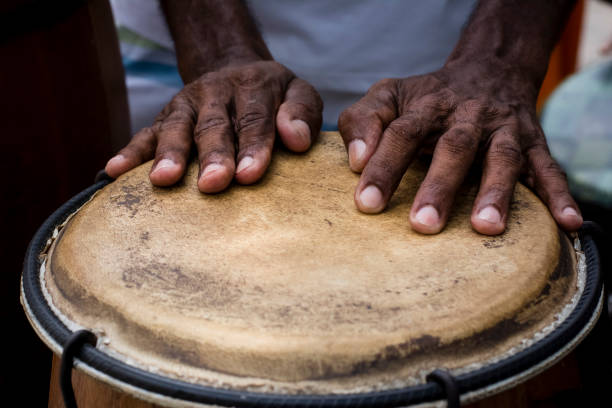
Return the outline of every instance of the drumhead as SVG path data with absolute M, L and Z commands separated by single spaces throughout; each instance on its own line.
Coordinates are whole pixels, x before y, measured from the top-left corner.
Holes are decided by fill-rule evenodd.
M 147 399 L 167 402 L 167 398 L 224 405 L 290 404 L 346 404 L 383 398 L 389 404 L 431 401 L 441 396 L 439 386 L 425 382 L 426 374 L 440 367 L 455 375 L 463 393 L 475 398 L 528 377 L 565 355 L 587 331 L 598 315 L 601 287 L 596 266 L 585 267 L 585 253 L 560 233 L 544 205 L 523 186 L 517 186 L 506 233 L 496 237 L 481 236 L 472 230 L 468 218 L 477 187 L 466 185 L 456 202 L 447 227 L 439 236 L 423 236 L 411 231 L 408 221 L 409 206 L 424 174 L 424 164 L 416 163 L 405 176 L 387 210 L 378 216 L 359 214 L 351 199 L 358 177 L 349 171 L 339 135 L 330 132 L 307 154 L 298 156 L 279 151 L 263 181 L 254 186 L 235 186 L 221 195 L 203 195 L 196 190 L 197 164 L 192 164 L 182 184 L 169 190 L 152 187 L 148 181 L 149 162 L 106 186 L 96 185 L 69 202 L 45 223 L 31 244 L 24 269 L 22 301 L 35 328 L 50 347 L 59 353 L 69 332 L 86 327 L 98 336 L 97 347 L 84 349 L 82 357 L 93 375 Z M 589 263 L 590 240 L 582 239 Z

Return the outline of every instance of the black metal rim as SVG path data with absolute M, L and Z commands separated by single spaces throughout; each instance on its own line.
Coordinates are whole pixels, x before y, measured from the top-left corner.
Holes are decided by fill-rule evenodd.
M 149 392 L 185 401 L 226 406 L 257 407 L 392 407 L 446 399 L 442 386 L 433 382 L 405 388 L 354 394 L 304 395 L 288 395 L 248 392 L 197 385 L 153 374 L 126 364 L 103 353 L 87 343 L 74 356 L 94 369 L 119 381 Z M 594 241 L 584 228 L 579 234 L 587 265 L 587 273 L 584 291 L 575 308 L 568 317 L 557 329 L 525 350 L 505 359 L 465 374 L 459 375 L 455 379 L 461 394 L 480 389 L 517 375 L 541 363 L 560 350 L 580 333 L 596 311 L 602 289 L 602 281 L 599 268 L 599 257 Z M 50 309 L 44 297 L 40 286 L 39 271 L 41 264 L 39 256 L 56 227 L 65 221 L 67 217 L 82 205 L 98 190 L 108 184 L 109 180 L 102 180 L 80 193 L 67 202 L 50 216 L 38 230 L 29 245 L 24 262 L 22 281 L 24 295 L 32 314 L 49 336 L 61 346 L 73 334 Z

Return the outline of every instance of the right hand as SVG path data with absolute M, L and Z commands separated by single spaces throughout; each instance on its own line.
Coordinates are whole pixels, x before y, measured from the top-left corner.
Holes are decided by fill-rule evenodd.
M 287 148 L 295 152 L 307 151 L 320 129 L 322 120 L 322 101 L 316 90 L 305 81 L 298 78 L 284 66 L 274 61 L 258 61 L 240 65 L 226 67 L 214 72 L 208 72 L 184 87 L 159 114 L 151 127 L 146 127 L 134 135 L 130 143 L 108 162 L 105 169 L 108 175 L 115 178 L 146 161 L 155 158 L 149 177 L 155 186 L 169 186 L 179 181 L 184 174 L 193 142 L 197 148 L 200 168 L 197 185 L 201 192 L 212 193 L 224 190 L 234 178 L 241 184 L 251 184 L 260 179 L 270 163 L 276 132 Z

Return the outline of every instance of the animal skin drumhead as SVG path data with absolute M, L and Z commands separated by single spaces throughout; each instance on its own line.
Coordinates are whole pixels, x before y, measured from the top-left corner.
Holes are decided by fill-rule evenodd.
M 297 155 L 278 149 L 263 180 L 252 186 L 232 185 L 224 194 L 206 195 L 197 190 L 198 163 L 191 164 L 182 182 L 171 188 L 154 188 L 148 178 L 151 162 L 134 169 L 99 191 L 64 224 L 48 252 L 43 272 L 44 284 L 50 305 L 70 329 L 87 328 L 99 335 L 98 347 L 113 357 L 150 372 L 198 384 L 254 391 L 290 393 L 343 393 L 396 388 L 423 382 L 424 376 L 434 368 L 444 368 L 460 373 L 520 351 L 554 328 L 577 289 L 575 252 L 540 200 L 520 184 L 515 189 L 506 233 L 494 237 L 477 234 L 470 226 L 470 210 L 478 187 L 466 184 L 457 197 L 447 227 L 437 236 L 420 235 L 411 230 L 408 216 L 412 200 L 423 177 L 426 165 L 417 161 L 409 169 L 385 212 L 374 216 L 357 212 L 352 198 L 359 176 L 349 170 L 342 140 L 337 133 L 324 133 L 309 153 Z

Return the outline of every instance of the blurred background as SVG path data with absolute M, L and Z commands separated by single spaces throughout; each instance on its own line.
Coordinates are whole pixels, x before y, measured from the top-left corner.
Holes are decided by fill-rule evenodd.
M 0 126 L 3 158 L 0 162 L 2 181 L 1 224 L 2 238 L 0 253 L 4 264 L 0 286 L 1 346 L 5 355 L 0 366 L 0 389 L 16 398 L 20 406 L 43 406 L 47 404 L 51 354 L 35 334 L 25 317 L 19 301 L 19 282 L 23 258 L 29 241 L 36 230 L 51 213 L 72 196 L 93 183 L 94 177 L 112 155 L 130 139 L 131 129 L 124 69 L 111 8 L 107 0 L 66 0 L 59 2 L 24 0 L 3 0 L 0 4 Z M 612 4 L 598 0 L 579 1 L 555 52 L 538 103 L 544 129 L 554 156 L 566 170 L 572 191 L 579 202 L 586 219 L 596 221 L 607 231 L 598 241 L 604 255 L 604 271 L 610 272 L 610 242 L 612 199 Z M 574 396 L 612 386 L 609 317 L 605 312 L 596 329 L 577 351 L 581 368 L 581 385 Z

